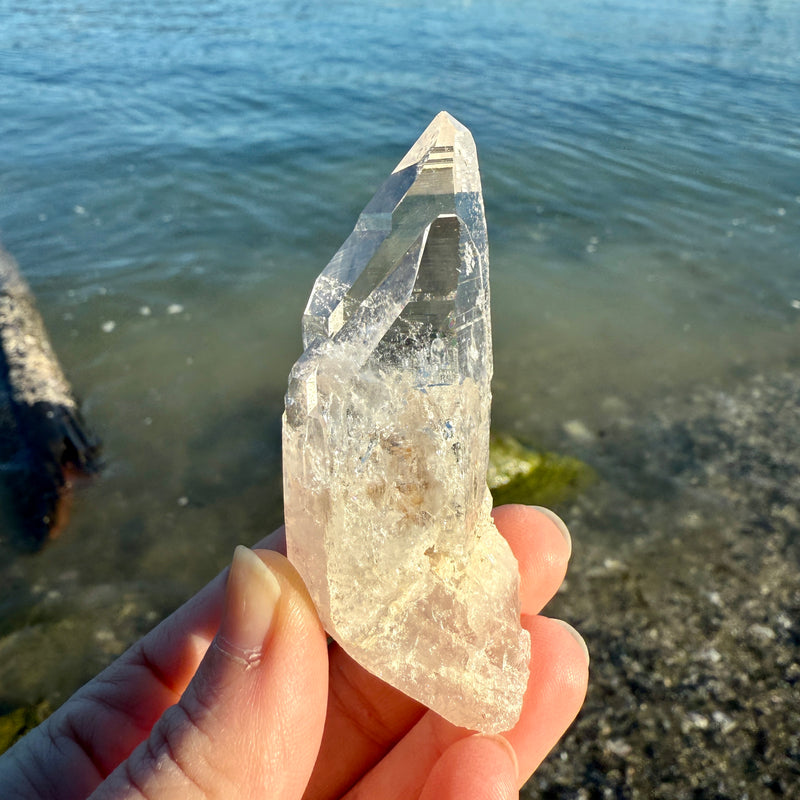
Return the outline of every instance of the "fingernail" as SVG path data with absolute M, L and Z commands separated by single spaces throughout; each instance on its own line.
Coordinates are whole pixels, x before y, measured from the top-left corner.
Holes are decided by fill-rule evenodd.
M 538 511 L 548 517 L 557 527 L 568 544 L 570 556 L 572 551 L 572 539 L 569 531 L 563 520 L 551 510 L 545 507 L 537 506 L 532 506 Z
M 555 619 L 555 621 L 568 631 L 580 645 L 585 655 L 588 666 L 590 660 L 590 654 L 585 641 L 578 631 L 568 623 L 560 619 Z
M 281 592 L 280 584 L 274 574 L 252 550 L 243 546 L 236 546 L 227 581 L 225 603 L 222 620 L 216 642 L 218 648 L 231 657 L 247 666 L 255 666 L 260 662 L 266 639 L 272 627 Z

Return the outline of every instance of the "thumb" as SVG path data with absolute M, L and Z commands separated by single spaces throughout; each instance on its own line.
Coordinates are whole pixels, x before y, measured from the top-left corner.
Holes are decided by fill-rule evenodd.
M 311 600 L 299 575 L 285 558 L 273 552 L 237 547 L 228 577 L 222 623 L 201 664 L 179 702 L 164 713 L 146 738 L 91 796 L 97 799 L 158 798 L 267 797 L 300 798 L 311 774 L 321 740 L 327 701 L 327 642 Z

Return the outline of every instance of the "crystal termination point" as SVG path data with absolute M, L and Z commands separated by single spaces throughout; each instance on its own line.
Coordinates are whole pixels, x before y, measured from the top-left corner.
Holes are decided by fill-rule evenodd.
M 518 564 L 490 518 L 491 498 L 486 485 L 492 369 L 487 236 L 476 150 L 470 132 L 446 112 L 440 112 L 361 213 L 354 230 L 315 282 L 303 319 L 304 352 L 291 371 L 283 421 L 284 497 L 288 556 L 305 580 L 328 633 L 362 666 L 457 725 L 485 732 L 509 730 L 518 720 L 529 673 L 530 639 L 520 623 Z

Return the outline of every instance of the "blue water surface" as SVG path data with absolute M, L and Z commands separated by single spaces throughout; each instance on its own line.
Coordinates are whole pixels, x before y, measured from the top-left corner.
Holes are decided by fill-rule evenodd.
M 644 413 L 656 401 L 711 381 L 723 386 L 747 372 L 797 367 L 800 314 L 800 6 L 793 0 L 476 0 L 429 2 L 279 2 L 275 0 L 0 2 L 0 239 L 20 262 L 89 419 L 105 441 L 106 471 L 78 495 L 69 528 L 60 541 L 33 560 L 3 549 L 0 568 L 0 608 L 6 620 L 29 620 L 34 608 L 44 642 L 64 634 L 72 656 L 56 665 L 42 664 L 33 633 L 0 639 L 0 674 L 0 685 L 16 698 L 61 697 L 125 643 L 119 619 L 144 628 L 225 563 L 236 542 L 251 542 L 280 520 L 279 418 L 288 370 L 300 351 L 299 318 L 314 278 L 349 232 L 372 193 L 439 109 L 447 109 L 472 130 L 479 149 L 492 253 L 495 336 L 495 424 L 538 443 L 563 445 L 563 424 L 576 420 L 591 430 L 609 413 Z

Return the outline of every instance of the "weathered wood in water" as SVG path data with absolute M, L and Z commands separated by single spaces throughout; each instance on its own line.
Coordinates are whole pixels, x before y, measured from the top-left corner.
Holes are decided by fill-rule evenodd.
M 0 470 L 20 529 L 14 539 L 28 547 L 38 547 L 61 530 L 66 522 L 73 477 L 94 473 L 99 468 L 99 442 L 89 431 L 81 415 L 76 399 L 54 352 L 32 294 L 14 259 L 0 247 Z

